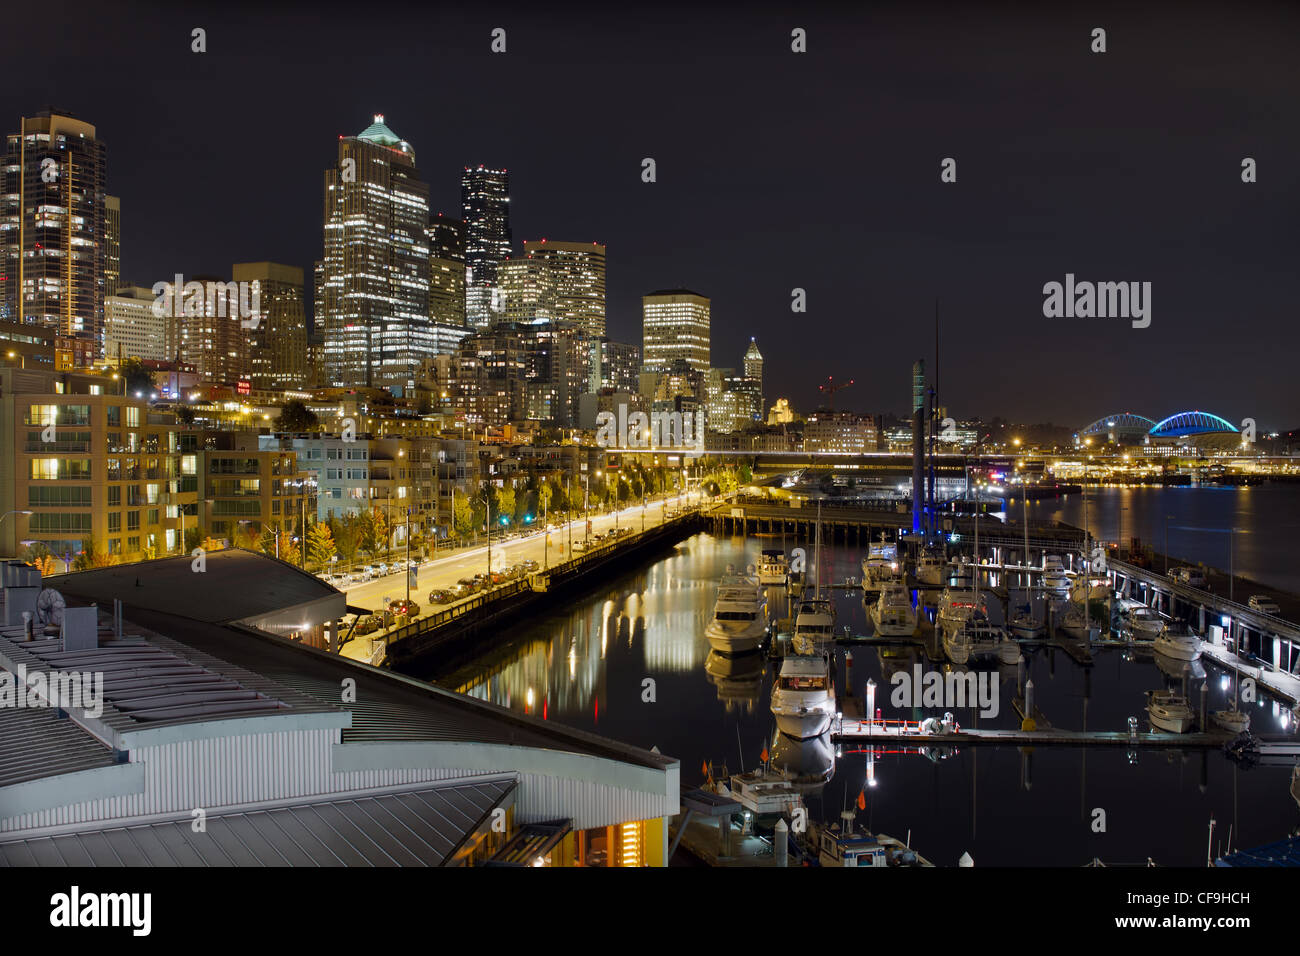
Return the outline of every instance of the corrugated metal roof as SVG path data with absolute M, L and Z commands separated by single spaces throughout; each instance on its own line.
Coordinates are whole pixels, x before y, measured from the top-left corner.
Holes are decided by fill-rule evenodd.
M 116 761 L 113 751 L 87 733 L 71 720 L 59 717 L 54 709 L 5 707 L 0 709 L 0 788 L 43 778 L 112 766 Z
M 381 794 L 315 802 L 286 807 L 207 816 L 205 832 L 195 833 L 190 819 L 121 827 L 0 843 L 0 866 L 440 866 L 450 861 L 469 835 L 484 824 L 517 785 L 514 779 L 500 778 L 470 783 L 444 784 Z
M 256 674 L 158 634 L 140 634 L 141 629 L 127 626 L 121 639 L 114 639 L 110 628 L 100 628 L 99 647 L 77 651 L 64 651 L 61 638 L 23 641 L 21 628 L 0 628 L 0 658 L 27 667 L 28 671 L 53 672 L 62 671 L 102 675 L 104 701 L 100 723 L 120 733 L 139 729 L 232 718 L 243 718 L 286 713 L 318 713 L 345 709 L 314 697 L 300 694 Z
M 323 705 L 340 702 L 342 682 L 346 677 L 356 681 L 355 701 L 340 705 L 352 713 L 352 725 L 342 731 L 342 742 L 460 741 L 511 745 L 586 754 L 660 770 L 676 765 L 679 761 L 592 734 L 515 713 L 503 707 L 314 650 L 236 626 L 205 625 L 134 607 L 129 619 L 154 631 L 168 633 L 198 653 L 223 659 L 243 671 L 257 673 L 274 686 L 312 698 Z
M 146 562 L 85 571 L 61 576 L 53 583 L 63 594 L 110 607 L 115 599 L 196 620 L 211 622 L 239 621 L 329 598 L 346 599 L 335 589 L 309 573 L 276 559 L 237 548 L 206 553 L 204 573 L 195 573 L 190 556 L 166 558 Z

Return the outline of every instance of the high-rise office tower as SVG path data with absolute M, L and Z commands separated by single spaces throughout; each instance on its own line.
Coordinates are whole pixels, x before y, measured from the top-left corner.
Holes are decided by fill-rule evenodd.
M 6 156 L 0 166 L 0 319 L 52 327 L 68 344 L 68 350 L 79 356 L 102 354 L 107 246 L 107 220 L 105 186 L 105 148 L 93 125 L 50 109 L 21 120 L 21 132 L 7 136 Z
M 430 274 L 429 315 L 432 322 L 443 325 L 464 326 L 466 305 L 465 290 L 466 271 L 463 221 L 438 215 L 431 220 L 427 229 L 430 251 Z
M 176 358 L 181 362 L 194 365 L 203 381 L 213 384 L 234 386 L 242 379 L 248 379 L 250 366 L 250 329 L 244 325 L 252 319 L 241 315 L 241 307 L 251 311 L 251 295 L 242 303 L 236 283 L 210 276 L 195 276 L 185 284 L 197 283 L 202 286 L 202 294 L 196 289 L 178 294 L 171 284 L 163 291 L 161 309 L 168 316 L 174 330 L 171 340 Z
M 325 172 L 324 217 L 324 254 L 320 264 L 316 324 L 324 330 L 328 384 L 340 387 L 376 387 L 401 391 L 413 385 L 422 360 L 433 354 L 429 309 L 428 189 L 417 174 L 414 149 L 385 126 L 383 115 L 376 115 L 374 123 L 358 135 L 339 138 L 337 166 Z
M 751 338 L 751 342 L 743 359 L 743 371 L 746 378 L 753 380 L 757 383 L 757 390 L 761 404 L 763 389 L 763 357 L 757 346 L 755 338 Z
M 301 389 L 307 386 L 307 333 L 304 300 L 304 271 L 298 267 L 268 262 L 234 264 L 233 279 L 241 283 L 257 282 L 259 287 L 259 310 L 246 321 L 255 322 L 248 330 L 250 367 L 247 375 L 254 389 L 276 390 Z
M 594 336 L 603 336 L 605 331 L 605 301 L 606 247 L 596 242 L 584 243 L 560 242 L 543 239 L 523 242 L 525 258 L 540 264 L 539 276 L 546 289 L 554 320 L 569 322 Z M 507 293 L 507 312 L 509 308 L 509 298 Z
M 688 289 L 659 290 L 643 296 L 643 367 L 646 372 L 666 372 L 677 359 L 684 360 L 688 368 L 704 373 L 710 368 L 710 299 Z
M 115 196 L 105 196 L 106 222 L 105 277 L 105 297 L 115 295 L 122 284 L 121 271 L 121 221 L 120 198 Z
M 462 179 L 462 204 L 465 227 L 465 261 L 467 269 L 467 323 L 482 328 L 490 324 L 493 318 L 493 297 L 497 284 L 497 264 L 511 256 L 511 233 L 509 217 L 509 178 L 506 170 L 495 170 L 480 165 L 475 168 L 466 167 Z
M 174 319 L 166 314 L 158 315 L 153 306 L 157 298 L 149 287 L 122 286 L 105 300 L 105 358 L 115 363 L 133 357 L 145 360 L 168 361 L 176 357 L 168 352 L 175 333 Z

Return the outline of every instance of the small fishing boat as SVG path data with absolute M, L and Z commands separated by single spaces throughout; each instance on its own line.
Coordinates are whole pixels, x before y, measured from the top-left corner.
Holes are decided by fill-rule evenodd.
M 826 826 L 816 823 L 809 825 L 808 842 L 815 853 L 820 866 L 853 868 L 898 866 L 915 867 L 933 867 L 931 863 L 902 842 L 885 834 L 873 834 L 869 831 L 857 828 L 854 821 L 855 813 L 849 809 L 841 813 L 841 822 Z

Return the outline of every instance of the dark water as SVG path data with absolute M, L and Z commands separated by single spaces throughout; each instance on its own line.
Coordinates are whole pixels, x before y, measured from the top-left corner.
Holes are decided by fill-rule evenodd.
M 864 791 L 868 826 L 903 839 L 911 832 L 912 846 L 938 865 L 954 865 L 965 850 L 981 865 L 1079 865 L 1097 857 L 1110 864 L 1153 860 L 1164 865 L 1204 865 L 1209 817 L 1217 819 L 1216 842 L 1249 847 L 1280 839 L 1300 822 L 1300 814 L 1288 793 L 1289 767 L 1240 768 L 1217 751 L 1168 753 L 1144 749 L 1132 764 L 1124 749 L 1040 748 L 1026 756 L 1014 748 L 971 747 L 942 759 L 913 754 L 877 755 L 869 771 L 865 753 L 835 754 L 826 742 L 796 743 L 778 735 L 768 707 L 774 664 L 713 658 L 703 633 L 711 613 L 717 582 L 728 564 L 751 564 L 768 542 L 697 535 L 638 573 L 624 576 L 587 600 L 518 628 L 511 642 L 452 674 L 439 675 L 439 682 L 497 703 L 678 757 L 684 783 L 701 783 L 703 761 L 752 770 L 766 745 L 776 761 L 834 777 L 805 797 L 813 818 L 834 819 Z M 1124 730 L 1128 716 L 1136 716 L 1145 730 L 1144 691 L 1172 684 L 1151 659 L 1127 659 L 1123 650 L 1100 651 L 1091 669 L 1074 664 L 1063 652 L 1041 649 L 1026 660 L 1041 711 L 1059 728 Z M 911 666 L 913 658 L 883 660 L 877 650 L 858 647 L 849 668 L 842 647 L 837 654 L 840 699 L 847 683 L 860 696 L 869 677 L 879 685 L 876 701 L 887 717 L 922 716 L 890 706 L 887 672 Z M 1001 670 L 1001 714 L 985 723 L 971 710 L 955 712 L 962 725 L 1013 727 L 1018 719 L 1010 706 L 1016 681 L 1014 665 Z M 861 634 L 869 629 L 859 591 L 838 592 L 839 623 Z M 1271 699 L 1251 709 L 1256 730 L 1280 731 L 1285 711 Z M 827 568 L 836 579 L 858 573 L 859 552 L 830 548 Z M 1207 662 L 1210 709 L 1226 705 L 1228 677 Z M 643 701 L 645 678 L 654 679 L 654 702 Z M 1105 812 L 1105 832 L 1095 832 L 1096 809 Z M 1194 703 L 1199 701 L 1199 679 L 1188 685 Z
M 1300 594 L 1300 484 L 1267 483 L 1256 487 L 1176 487 L 1092 488 L 1087 491 L 1087 525 L 1094 537 L 1111 541 L 1139 537 L 1158 552 L 1228 571 L 1231 538 L 1233 572 L 1292 594 Z M 1084 527 L 1084 495 L 1076 494 L 1059 499 L 1029 502 L 1030 520 L 1061 520 L 1078 527 Z M 1019 501 L 1009 508 L 1011 522 L 1019 521 L 1022 513 Z M 1237 534 L 1228 535 L 1227 528 L 1238 528 Z M 1165 551 L 1166 523 L 1168 527 L 1168 547 Z

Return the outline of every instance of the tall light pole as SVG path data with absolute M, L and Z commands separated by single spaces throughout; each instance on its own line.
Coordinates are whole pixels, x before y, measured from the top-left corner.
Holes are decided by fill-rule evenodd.
M 572 525 L 571 492 L 570 488 L 571 484 L 571 476 L 566 475 L 566 480 L 565 484 L 566 492 L 566 505 L 565 509 L 566 519 L 568 548 L 567 553 L 570 561 L 572 558 Z
M 1170 514 L 1166 514 L 1164 524 L 1164 559 L 1164 575 L 1168 578 L 1169 568 L 1168 523 L 1174 516 Z
M 492 587 L 491 573 L 492 569 L 491 562 L 490 534 L 491 528 L 490 501 L 490 489 L 485 488 L 483 493 L 485 504 L 485 529 L 487 541 L 487 560 L 488 564 L 487 573 L 487 581 L 489 589 Z

